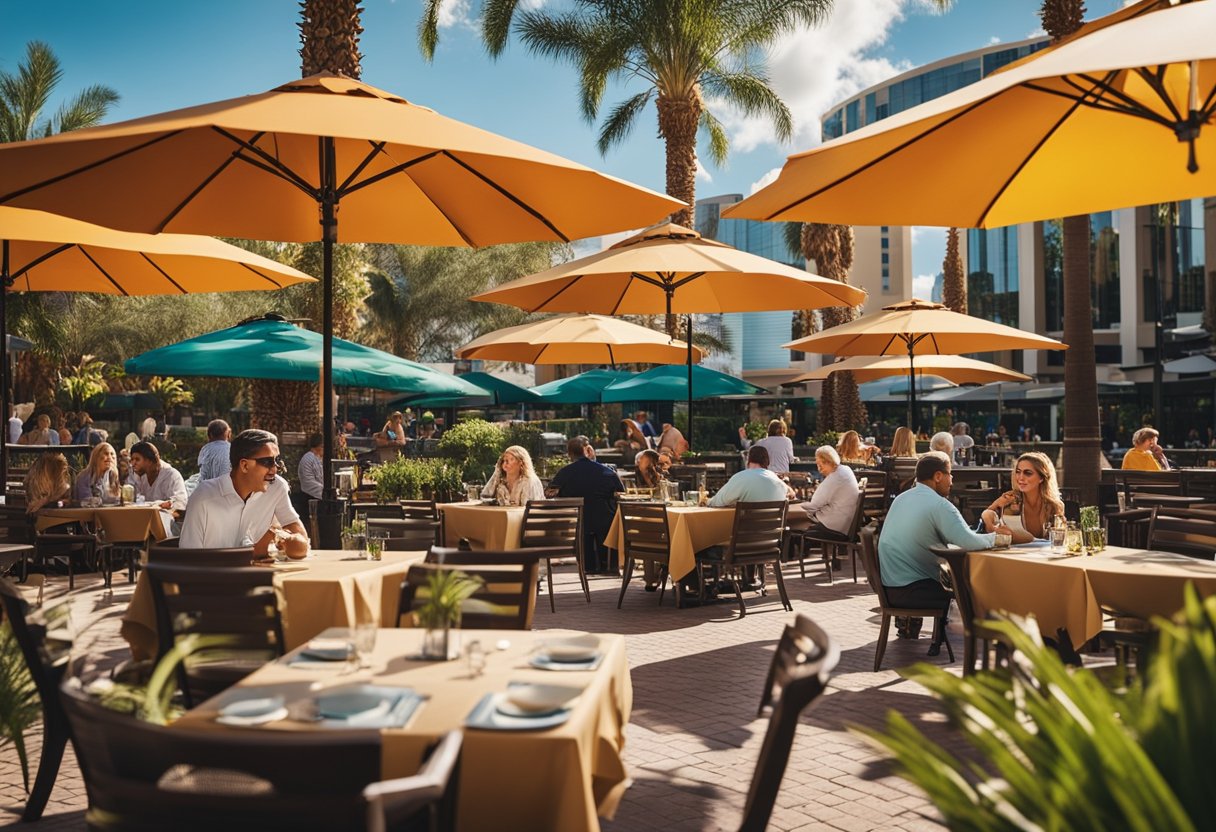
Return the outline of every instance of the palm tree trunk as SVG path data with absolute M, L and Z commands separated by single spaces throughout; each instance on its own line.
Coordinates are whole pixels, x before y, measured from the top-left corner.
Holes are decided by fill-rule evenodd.
M 943 264 L 943 288 L 942 303 L 953 311 L 962 314 L 968 314 L 967 286 L 965 272 L 961 257 L 959 239 L 959 228 L 952 227 L 948 230 L 946 255 Z
M 669 195 L 688 203 L 688 207 L 672 214 L 673 223 L 692 228 L 694 221 L 694 210 L 696 195 L 696 137 L 701 116 L 704 109 L 699 89 L 694 87 L 692 94 L 685 98 L 671 98 L 660 94 L 656 101 L 660 134 L 664 137 L 666 148 L 666 190 Z
M 362 8 L 357 0 L 302 0 L 299 26 L 302 45 L 300 50 L 302 75 L 306 77 L 325 71 L 337 73 L 356 79 L 361 77 L 361 55 L 358 48 L 359 36 L 363 30 L 360 24 Z
M 251 426 L 273 433 L 280 437 L 285 432 L 313 433 L 319 422 L 318 408 L 319 398 L 319 386 L 309 382 L 256 380 L 251 383 Z
M 1100 466 L 1099 459 L 1100 451 L 1099 412 L 1092 314 L 1092 298 L 1090 274 L 1090 219 L 1085 215 L 1064 218 L 1063 223 L 1063 295 L 1064 323 L 1063 340 L 1070 346 L 1065 353 L 1065 399 L 1063 465 L 1067 486 L 1077 489 L 1082 504 L 1096 504 Z

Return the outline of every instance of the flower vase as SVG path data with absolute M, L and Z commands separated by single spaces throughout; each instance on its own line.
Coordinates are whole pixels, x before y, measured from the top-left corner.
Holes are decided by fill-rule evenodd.
M 428 627 L 424 633 L 421 657 L 428 660 L 445 661 L 459 658 L 461 654 L 461 644 L 459 625 L 449 621 L 444 627 Z

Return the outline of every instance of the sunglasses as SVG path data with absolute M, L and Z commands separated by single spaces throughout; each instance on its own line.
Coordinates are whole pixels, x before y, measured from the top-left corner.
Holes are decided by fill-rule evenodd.
M 269 470 L 274 468 L 285 469 L 285 463 L 282 456 L 273 457 L 271 456 L 266 456 L 262 457 L 254 457 L 246 458 Z

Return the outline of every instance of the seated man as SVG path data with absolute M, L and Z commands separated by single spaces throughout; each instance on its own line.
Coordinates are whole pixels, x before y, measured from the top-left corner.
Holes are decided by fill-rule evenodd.
M 768 450 L 757 444 L 748 451 L 748 463 L 746 468 L 734 474 L 709 502 L 710 507 L 728 507 L 740 502 L 771 502 L 789 499 L 795 494 L 788 484 L 767 469 L 770 461 Z
M 209 422 L 207 429 L 208 442 L 200 449 L 198 457 L 199 480 L 204 481 L 226 475 L 230 472 L 230 464 L 229 460 L 232 434 L 231 429 L 226 420 L 216 419 Z
M 583 532 L 585 567 L 589 573 L 616 574 L 603 543 L 616 513 L 616 494 L 625 490 L 616 472 L 595 460 L 595 452 L 586 436 L 578 435 L 567 442 L 567 453 L 572 462 L 559 470 L 551 481 L 548 493 L 559 498 L 584 498 Z
M 942 452 L 953 459 L 955 445 L 954 438 L 952 434 L 944 430 L 933 435 L 930 440 L 930 450 Z
M 806 532 L 822 538 L 846 540 L 861 496 L 856 475 L 850 467 L 841 464 L 837 450 L 829 444 L 816 449 L 815 460 L 819 471 L 823 476 L 810 501 L 802 504 L 810 524 Z M 833 568 L 839 568 L 839 564 L 835 563 Z
M 169 534 L 171 525 L 187 504 L 188 494 L 183 477 L 176 469 L 162 460 L 156 446 L 147 441 L 139 441 L 130 448 L 131 469 L 130 482 L 134 488 L 137 498 L 142 497 L 146 502 L 156 504 L 161 508 L 165 532 Z
M 1010 534 L 1009 528 L 1001 524 L 991 534 L 977 534 L 970 529 L 956 507 L 948 499 L 952 482 L 950 457 L 938 451 L 929 451 L 917 462 L 916 473 L 917 484 L 894 499 L 886 516 L 877 548 L 883 585 L 891 602 L 905 607 L 940 608 L 943 638 L 945 629 L 945 617 L 953 596 L 940 584 L 938 560 L 928 547 L 951 544 L 969 551 L 993 548 L 996 532 Z M 918 638 L 921 619 L 896 619 L 900 638 Z M 940 653 L 940 642 L 935 641 L 928 650 L 931 656 Z
M 233 440 L 230 453 L 231 471 L 229 475 L 200 483 L 191 497 L 180 540 L 182 549 L 204 549 L 252 546 L 256 555 L 265 556 L 272 540 L 277 539 L 289 558 L 300 559 L 309 553 L 309 539 L 290 501 L 288 482 L 277 474 L 283 464 L 275 435 L 261 430 L 245 430 Z M 272 527 L 276 521 L 281 528 L 276 532 Z

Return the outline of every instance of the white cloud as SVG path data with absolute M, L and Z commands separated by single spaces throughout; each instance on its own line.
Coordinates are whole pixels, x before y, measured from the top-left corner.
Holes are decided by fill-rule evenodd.
M 770 170 L 750 186 L 748 194 L 750 196 L 775 181 L 783 168 L 778 167 Z
M 995 45 L 1001 43 L 1001 38 L 995 35 L 990 37 L 988 43 L 991 45 Z
M 885 43 L 892 26 L 909 14 L 925 12 L 933 5 L 923 0 L 852 0 L 835 5 L 828 21 L 819 28 L 798 30 L 779 39 L 768 52 L 768 70 L 772 87 L 791 109 L 795 123 L 794 147 L 803 150 L 821 143 L 820 116 L 832 106 L 862 90 L 911 68 L 906 62 L 896 63 L 872 53 Z M 728 131 L 734 150 L 746 152 L 764 144 L 777 144 L 771 124 L 766 117 L 747 117 L 720 102 L 712 102 Z
M 440 4 L 438 14 L 438 28 L 443 29 L 459 26 L 473 27 L 475 20 L 473 9 L 470 0 L 448 0 Z
M 712 183 L 713 179 L 712 174 L 704 167 L 699 159 L 697 159 L 695 177 L 698 181 L 702 181 L 708 183 Z
M 914 276 L 913 283 L 913 297 L 927 300 L 931 298 L 934 285 L 936 279 L 934 275 L 922 275 Z

